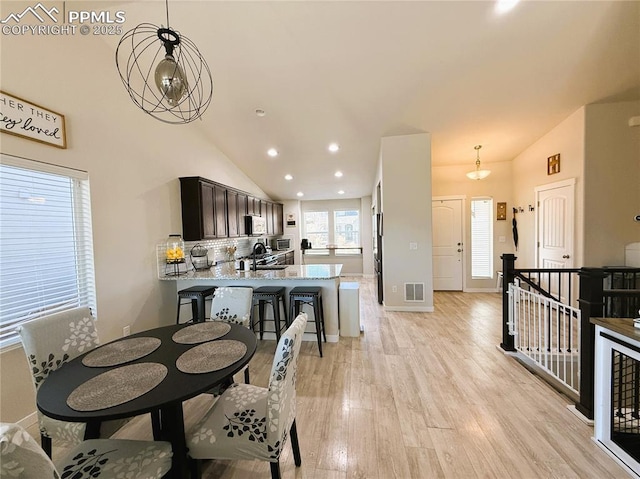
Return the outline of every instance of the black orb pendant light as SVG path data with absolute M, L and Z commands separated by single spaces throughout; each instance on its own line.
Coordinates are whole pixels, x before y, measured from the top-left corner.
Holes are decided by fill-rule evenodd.
M 213 83 L 209 67 L 194 43 L 184 36 L 169 27 L 168 0 L 166 0 L 167 27 L 143 23 L 126 32 L 121 39 L 116 50 L 116 63 L 121 79 L 133 102 L 146 113 L 163 122 L 174 124 L 184 124 L 200 118 L 210 104 L 213 93 Z

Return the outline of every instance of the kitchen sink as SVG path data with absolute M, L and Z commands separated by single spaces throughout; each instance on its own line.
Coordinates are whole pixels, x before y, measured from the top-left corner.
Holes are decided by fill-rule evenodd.
M 256 270 L 282 270 L 286 269 L 288 265 L 280 265 L 274 264 L 276 265 L 256 265 Z

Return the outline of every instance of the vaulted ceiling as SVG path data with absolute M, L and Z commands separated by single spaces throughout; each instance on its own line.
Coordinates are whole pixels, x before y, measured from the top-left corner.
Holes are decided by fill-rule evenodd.
M 213 100 L 202 121 L 192 123 L 273 199 L 296 199 L 296 192 L 304 192 L 302 199 L 352 198 L 371 195 L 381 136 L 429 132 L 432 136 L 432 163 L 438 166 L 468 164 L 472 170 L 475 159 L 474 145 L 482 144 L 481 159 L 484 166 L 512 159 L 581 106 L 590 103 L 640 99 L 640 1 L 523 1 L 506 14 L 496 14 L 494 1 L 257 1 L 198 1 L 176 0 L 169 2 L 170 25 L 196 43 L 212 71 L 215 88 Z M 166 23 L 165 2 L 149 1 L 117 4 L 127 14 L 125 30 L 143 22 Z M 341 145 L 337 154 L 326 150 L 331 141 Z M 273 146 L 280 154 L 273 159 L 265 153 Z M 256 109 L 264 109 L 264 117 L 256 116 Z M 344 175 L 339 179 L 333 175 L 338 169 Z M 294 176 L 290 182 L 284 179 L 285 173 Z

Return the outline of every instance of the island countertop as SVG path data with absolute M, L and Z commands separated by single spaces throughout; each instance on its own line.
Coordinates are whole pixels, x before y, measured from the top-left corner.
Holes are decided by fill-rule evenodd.
M 197 271 L 192 270 L 179 275 L 160 275 L 158 279 L 167 281 L 186 280 L 225 280 L 229 281 L 264 280 L 329 280 L 339 278 L 343 264 L 288 265 L 285 269 L 271 270 L 244 271 L 236 270 L 234 263 L 224 263 L 205 270 Z
M 339 324 L 338 293 L 342 264 L 287 265 L 285 269 L 272 270 L 240 271 L 235 269 L 235 263 L 227 262 L 209 269 L 200 271 L 191 271 L 178 275 L 160 275 L 159 279 L 163 281 L 174 281 L 177 291 L 193 286 L 208 285 L 221 287 L 228 286 L 236 286 L 257 288 L 264 286 L 276 286 L 285 288 L 287 297 L 291 289 L 297 287 L 306 286 L 320 287 L 322 291 L 322 298 L 327 342 L 337 342 L 339 338 Z M 308 332 L 314 328 L 314 310 L 305 306 L 305 311 L 310 314 L 308 324 Z M 305 334 L 304 339 L 316 341 L 315 334 Z M 267 308 L 267 317 L 271 316 L 271 308 Z M 182 307 L 187 309 L 188 305 Z

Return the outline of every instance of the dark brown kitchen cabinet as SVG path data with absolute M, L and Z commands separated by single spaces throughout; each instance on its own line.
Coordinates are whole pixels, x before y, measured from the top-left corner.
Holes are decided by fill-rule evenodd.
M 273 203 L 269 202 L 262 202 L 265 207 L 264 211 L 264 215 L 266 219 L 266 229 L 267 235 L 274 235 L 273 216 Z
M 284 234 L 283 219 L 283 205 L 279 203 L 273 203 L 273 223 L 274 227 L 273 234 L 276 235 L 280 235 Z
M 238 219 L 238 236 L 246 236 L 246 229 L 244 217 L 247 215 L 247 207 L 248 195 L 240 192 L 239 191 L 237 197 Z
M 227 189 L 219 185 L 214 185 L 214 196 L 215 202 L 214 211 L 214 215 L 216 226 L 216 231 L 215 233 L 217 238 L 226 237 L 228 236 L 227 198 Z
M 240 236 L 239 227 L 240 222 L 244 223 L 244 218 L 239 218 L 239 209 L 238 205 L 239 199 L 239 195 L 236 191 L 229 189 L 227 192 L 227 207 L 228 229 L 228 237 L 232 238 Z
M 290 251 L 285 254 L 285 264 L 289 265 L 293 265 L 295 260 L 295 256 L 294 251 Z
M 219 185 L 199 177 L 180 177 L 183 235 L 184 240 L 189 241 L 227 237 L 228 232 L 227 225 L 227 190 L 223 185 Z
M 247 214 L 250 215 L 261 216 L 261 200 L 257 198 L 249 196 L 248 199 L 248 203 Z

